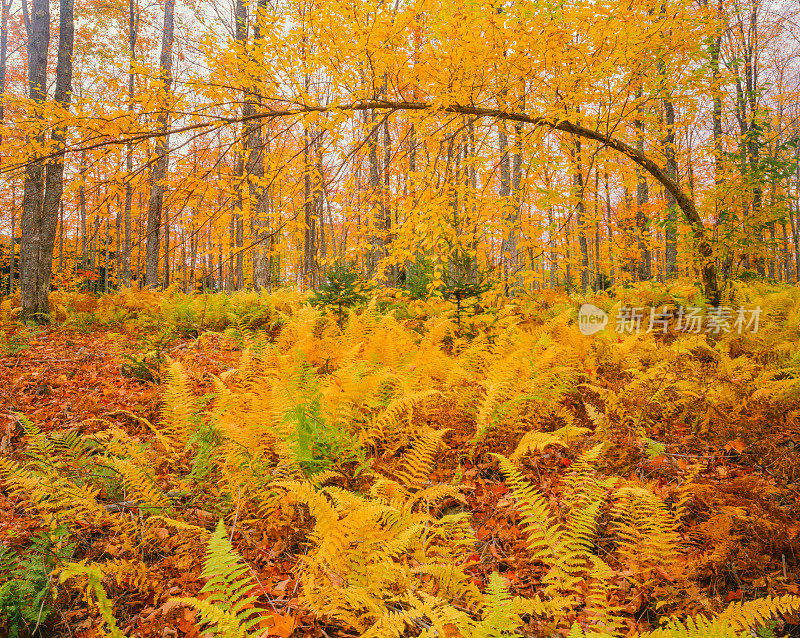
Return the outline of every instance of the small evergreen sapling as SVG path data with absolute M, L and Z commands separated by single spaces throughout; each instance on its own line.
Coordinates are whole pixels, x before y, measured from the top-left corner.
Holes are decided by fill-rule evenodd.
M 443 284 L 439 290 L 445 299 L 452 301 L 456 304 L 456 316 L 459 336 L 462 331 L 462 317 L 465 303 L 472 299 L 477 304 L 482 296 L 492 288 L 487 272 L 480 268 L 475 256 L 462 249 L 457 249 L 453 254 L 450 261 L 450 266 L 445 274 Z
M 368 300 L 368 287 L 366 282 L 362 279 L 352 263 L 338 259 L 325 273 L 325 280 L 311 298 L 310 303 L 315 306 L 319 306 L 334 310 L 336 314 L 338 325 L 342 327 L 346 309 Z

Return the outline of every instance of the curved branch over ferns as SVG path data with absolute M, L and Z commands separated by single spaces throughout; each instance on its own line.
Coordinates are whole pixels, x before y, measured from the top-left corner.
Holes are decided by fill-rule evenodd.
M 352 103 L 324 105 L 305 105 L 289 109 L 268 110 L 237 117 L 219 117 L 170 129 L 167 134 L 171 135 L 203 130 L 220 128 L 253 120 L 266 120 L 318 113 L 335 113 L 358 112 L 366 110 L 421 111 L 440 112 L 524 123 L 537 127 L 548 128 L 597 142 L 624 155 L 646 171 L 674 197 L 686 222 L 690 226 L 701 261 L 700 268 L 705 297 L 714 305 L 719 304 L 721 293 L 718 285 L 712 247 L 708 237 L 708 231 L 691 196 L 684 192 L 676 181 L 669 177 L 667 171 L 645 154 L 623 141 L 611 135 L 568 120 L 489 108 L 454 104 L 438 107 L 434 103 L 378 100 L 365 100 Z M 36 161 L 46 160 L 71 152 L 84 151 L 121 144 L 134 143 L 162 135 L 164 131 L 148 131 L 110 139 L 98 140 L 55 152 L 39 157 Z M 7 166 L 5 170 L 20 169 L 25 165 Z

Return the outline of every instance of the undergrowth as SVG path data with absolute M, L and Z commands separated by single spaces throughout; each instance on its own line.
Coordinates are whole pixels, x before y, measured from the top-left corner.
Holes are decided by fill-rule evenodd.
M 3 489 L 40 522 L 41 530 L 24 541 L 5 536 L 0 554 L 0 610 L 9 631 L 30 630 L 81 591 L 110 634 L 135 630 L 123 621 L 145 605 L 167 611 L 186 608 L 200 629 L 227 636 L 258 636 L 274 627 L 279 615 L 270 599 L 271 583 L 260 578 L 262 543 L 282 543 L 293 561 L 298 605 L 330 634 L 339 630 L 366 636 L 604 636 L 744 636 L 800 609 L 796 586 L 776 565 L 795 573 L 796 533 L 780 548 L 772 544 L 778 513 L 789 519 L 796 513 L 788 486 L 795 479 L 797 459 L 774 456 L 770 480 L 750 471 L 728 477 L 730 459 L 752 453 L 769 462 L 765 441 L 779 430 L 794 436 L 800 412 L 800 289 L 766 291 L 742 286 L 731 289 L 728 304 L 759 304 L 764 314 L 758 333 L 704 334 L 580 334 L 576 320 L 581 300 L 557 295 L 489 308 L 467 320 L 442 301 L 396 300 L 387 314 L 374 302 L 342 322 L 291 294 L 185 298 L 179 294 L 120 293 L 116 315 L 126 326 L 163 316 L 186 333 L 215 328 L 240 330 L 243 352 L 238 367 L 214 379 L 212 393 L 193 390 L 202 371 L 171 362 L 164 376 L 162 417 L 143 438 L 112 425 L 93 435 L 47 434 L 22 417 L 26 447 L 0 461 Z M 622 304 L 697 304 L 695 289 L 677 283 L 670 291 L 649 285 L 623 291 L 627 298 L 599 295 L 591 302 L 613 315 Z M 764 555 L 761 592 L 742 592 L 741 574 L 729 572 L 748 553 Z M 194 576 L 197 586 L 176 597 L 161 585 L 164 565 Z M 495 501 L 490 517 L 477 506 L 477 493 L 490 490 L 506 495 Z M 94 312 L 105 322 L 111 315 L 103 300 L 74 312 Z M 514 535 L 487 539 L 486 520 Z M 63 584 L 56 592 L 53 573 L 61 573 Z

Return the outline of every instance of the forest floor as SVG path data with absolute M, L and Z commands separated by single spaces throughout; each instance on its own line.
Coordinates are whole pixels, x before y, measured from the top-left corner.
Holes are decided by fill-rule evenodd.
M 663 606 L 681 611 L 714 611 L 730 603 L 769 595 L 800 594 L 800 429 L 796 407 L 775 407 L 753 397 L 750 391 L 749 407 L 760 406 L 745 424 L 724 405 L 711 421 L 724 420 L 728 426 L 699 432 L 684 421 L 655 421 L 645 445 L 628 430 L 616 432 L 602 465 L 605 473 L 642 486 L 666 501 L 677 501 L 676 493 L 690 480 L 694 486 L 690 504 L 680 530 L 692 572 L 655 564 L 631 578 L 632 566 L 615 563 L 609 600 L 619 606 L 626 619 L 622 633 L 632 634 L 658 623 L 659 600 L 668 600 Z M 153 440 L 152 425 L 164 420 L 164 359 L 181 362 L 191 394 L 198 398 L 219 390 L 214 381 L 241 370 L 242 342 L 220 333 L 207 333 L 201 338 L 172 335 L 158 344 L 154 365 L 151 342 L 135 332 L 94 326 L 80 331 L 72 327 L 31 328 L 17 325 L 5 330 L 0 355 L 0 457 L 24 461 L 33 436 L 21 426 L 21 414 L 44 435 L 77 433 L 86 439 L 117 426 L 134 440 Z M 542 583 L 542 566 L 533 560 L 523 520 L 492 453 L 511 455 L 520 437 L 496 428 L 476 441 L 476 416 L 445 400 L 420 404 L 413 419 L 448 430 L 429 476 L 432 482 L 452 483 L 456 473 L 463 499 L 444 501 L 442 508 L 469 512 L 475 542 L 463 569 L 477 587 L 485 588 L 493 572 L 500 572 L 514 595 L 534 596 Z M 271 611 L 262 636 L 357 636 L 360 632 L 312 613 L 303 602 L 298 568 L 307 530 L 294 519 L 294 531 L 234 518 L 232 540 L 258 581 L 257 604 Z M 205 582 L 196 563 L 188 568 L 185 558 L 163 549 L 139 552 L 145 570 L 105 583 L 121 629 L 126 635 L 199 636 L 197 612 L 173 602 L 176 596 L 195 596 Z M 92 598 L 60 585 L 44 626 L 51 633 L 87 638 L 103 633 L 100 616 Z M 0 490 L 0 542 L 11 548 L 27 548 L 43 527 L 42 511 L 28 505 L 18 491 Z M 522 465 L 526 477 L 555 504 L 561 499 L 561 482 L 580 455 L 572 450 L 552 446 Z M 86 522 L 84 535 L 72 531 L 71 557 L 55 554 L 54 575 L 66 559 L 136 561 L 128 546 Z M 610 364 L 605 368 L 586 363 L 585 382 L 560 398 L 560 405 L 590 423 L 586 407 L 600 388 L 622 394 L 630 381 Z M 199 498 L 175 507 L 172 517 L 212 530 L 219 516 Z M 105 507 L 134 519 L 147 511 L 100 493 Z M 594 546 L 599 556 L 611 555 L 617 546 L 604 523 Z M 368 460 L 371 468 L 392 467 L 398 448 L 388 447 Z M 636 408 L 640 420 L 660 389 L 653 383 L 650 396 L 639 396 Z M 16 625 L 23 635 L 40 625 L 28 614 Z M 788 636 L 799 619 L 786 613 L 779 627 Z M 168 524 L 153 531 L 160 540 L 178 536 Z M 552 635 L 531 620 L 523 635 Z M 0 609 L 9 628 L 11 603 L 0 596 Z M 142 378 L 139 365 L 148 355 L 151 378 Z M 697 361 L 710 354 L 697 350 L 692 354 Z M 733 372 L 727 380 L 739 384 Z M 705 409 L 713 412 L 713 397 Z M 230 526 L 230 509 L 223 515 Z

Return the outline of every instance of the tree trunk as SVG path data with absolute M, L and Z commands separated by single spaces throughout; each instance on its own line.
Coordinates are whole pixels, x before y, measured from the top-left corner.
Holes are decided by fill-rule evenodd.
M 164 21 L 160 62 L 161 97 L 162 103 L 157 122 L 157 130 L 161 133 L 156 139 L 156 160 L 152 171 L 150 196 L 148 205 L 147 226 L 145 284 L 149 287 L 156 287 L 158 283 L 159 237 L 169 158 L 168 147 L 169 105 L 172 81 L 172 54 L 174 31 L 174 16 L 175 0 L 165 0 Z
M 796 284 L 800 282 L 800 224 L 793 213 L 791 200 L 788 201 L 788 214 L 794 250 L 794 255 L 795 267 L 794 269 L 795 275 L 794 279 Z M 797 199 L 795 203 L 797 207 Z
M 43 161 L 35 157 L 28 164 L 25 171 L 21 226 L 20 276 L 23 301 L 21 319 L 43 321 L 48 311 L 39 307 L 38 285 L 39 258 L 44 237 L 44 222 L 42 216 L 45 182 L 45 171 Z M 49 0 L 33 0 L 30 17 L 27 10 L 27 0 L 23 0 L 23 10 L 28 38 L 27 43 L 29 96 L 34 106 L 33 117 L 41 122 L 41 131 L 33 136 L 30 143 L 41 148 L 45 143 L 43 110 L 46 94 L 47 56 L 50 33 L 50 13 Z
M 715 165 L 715 186 L 719 192 L 723 181 L 724 166 L 723 161 L 722 98 L 720 64 L 720 56 L 722 44 L 722 34 L 720 30 L 711 40 L 709 48 L 710 65 L 712 73 L 712 128 Z M 726 220 L 727 212 L 724 206 L 720 208 L 719 203 L 721 193 L 717 192 L 715 199 L 716 214 L 717 224 L 722 225 Z M 717 19 L 721 21 L 723 14 L 723 0 L 718 0 L 717 13 Z
M 638 267 L 638 279 L 642 281 L 650 279 L 652 275 L 651 254 L 648 245 L 648 229 L 649 221 L 645 210 L 649 200 L 649 192 L 646 174 L 638 165 L 636 171 L 637 186 L 636 195 L 636 212 L 637 240 L 640 257 Z M 635 120 L 637 151 L 644 156 L 644 135 L 643 106 L 640 104 L 637 110 L 637 120 Z M 637 99 L 642 100 L 642 93 L 640 88 L 637 92 Z
M 170 282 L 170 232 L 169 211 L 165 209 L 162 211 L 163 215 L 163 276 L 162 289 L 166 290 L 169 286 Z
M 16 265 L 15 236 L 16 215 L 13 209 L 15 202 L 12 201 L 11 226 L 10 256 L 9 265 L 8 292 L 10 296 L 13 292 L 13 286 L 15 277 Z
M 121 263 L 122 279 L 121 284 L 127 287 L 131 284 L 132 220 L 132 206 L 133 188 L 131 182 L 133 178 L 133 150 L 132 143 L 128 142 L 126 146 L 126 169 L 124 219 L 124 244 L 122 248 L 122 258 Z M 139 14 L 135 9 L 134 0 L 129 0 L 129 32 L 128 36 L 129 54 L 128 95 L 128 115 L 133 120 L 134 105 L 133 101 L 134 95 L 134 66 L 136 59 L 136 43 L 138 34 Z
M 4 121 L 4 96 L 6 87 L 8 35 L 8 20 L 11 4 L 11 0 L 7 4 L 4 0 L 0 0 L 0 126 Z M 2 150 L 2 133 L 0 130 L 0 150 Z M 27 3 L 27 0 L 22 1 Z
M 573 148 L 571 149 L 573 158 L 573 196 L 575 200 L 576 224 L 578 232 L 578 239 L 580 251 L 581 275 L 581 292 L 586 293 L 590 287 L 589 254 L 586 232 L 586 218 L 584 196 L 584 180 L 582 171 L 581 146 L 579 138 L 575 138 Z
M 665 231 L 665 275 L 667 279 L 677 275 L 677 203 L 673 194 L 665 189 L 667 204 L 667 223 Z M 663 100 L 666 133 L 663 143 L 664 152 L 666 160 L 666 171 L 669 177 L 677 183 L 679 179 L 678 172 L 678 165 L 676 157 L 675 115 L 674 107 L 669 94 Z
M 45 190 L 42 215 L 43 223 L 43 242 L 40 247 L 39 264 L 39 276 L 37 284 L 38 310 L 49 318 L 49 295 L 52 273 L 52 264 L 59 213 L 63 192 L 64 158 L 63 154 L 52 158 L 47 162 L 45 178 Z M 74 9 L 73 0 L 60 0 L 59 39 L 54 100 L 58 108 L 63 109 L 65 118 L 71 101 L 72 67 L 74 36 Z M 61 153 L 65 148 L 67 132 L 66 124 L 60 122 L 54 126 L 51 134 L 52 150 Z
M 607 229 L 608 241 L 609 278 L 609 285 L 614 286 L 616 279 L 616 275 L 614 265 L 614 241 L 612 219 L 612 211 L 610 194 L 608 170 L 606 165 L 604 172 L 606 225 Z
M 59 210 L 59 256 L 58 265 L 59 275 L 63 276 L 64 256 L 64 204 L 61 200 Z
M 81 154 L 79 169 L 78 199 L 80 219 L 81 249 L 81 269 L 85 271 L 88 266 L 88 240 L 87 217 L 86 195 L 85 182 L 87 168 L 86 159 L 86 152 L 84 149 Z

